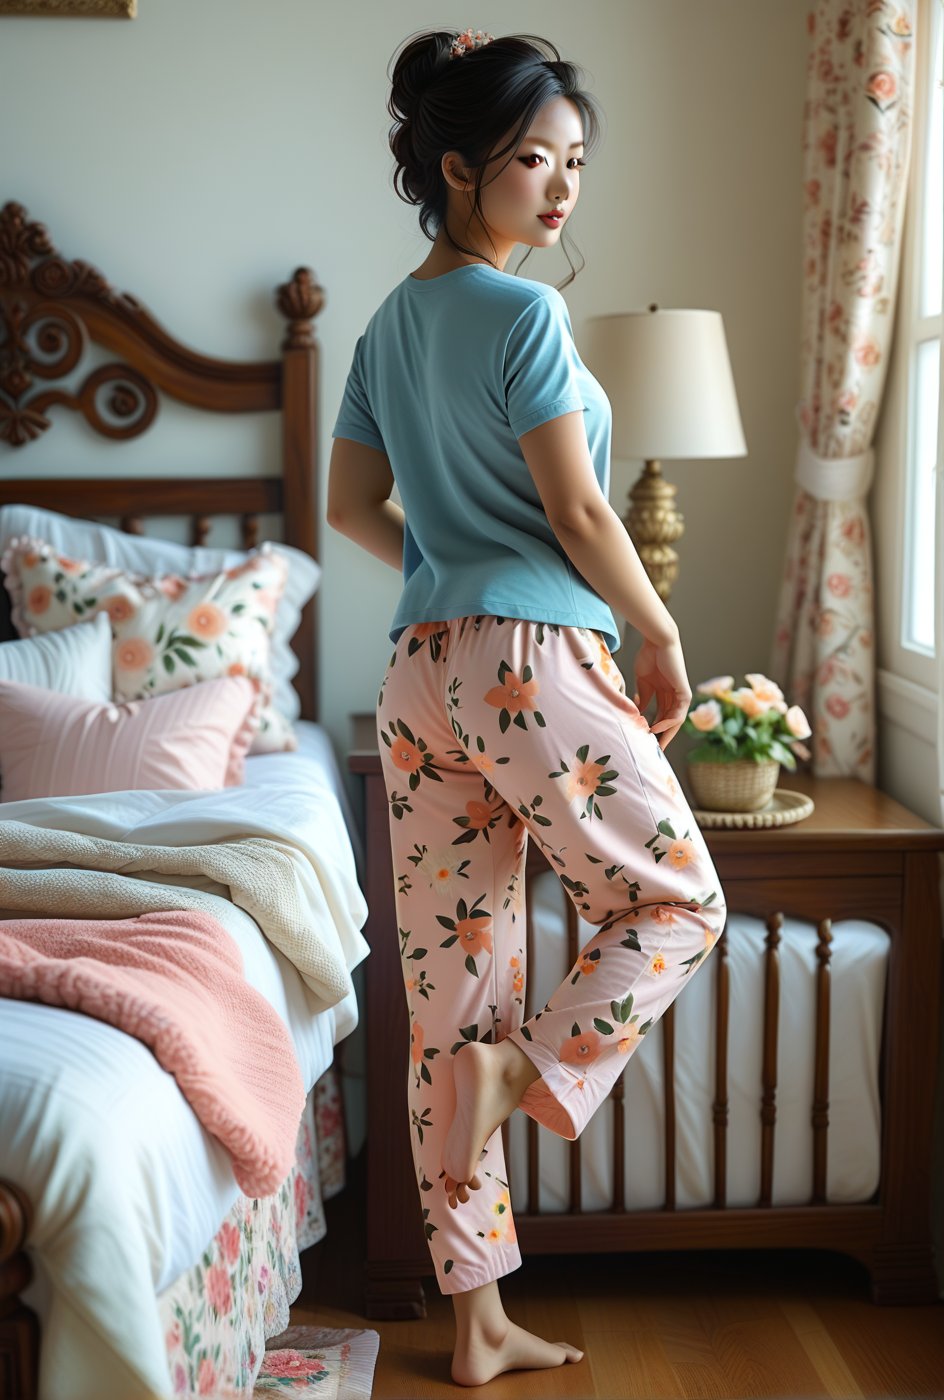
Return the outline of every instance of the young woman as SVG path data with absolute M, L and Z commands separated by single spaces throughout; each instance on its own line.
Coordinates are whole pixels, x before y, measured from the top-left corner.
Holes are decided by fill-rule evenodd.
M 431 252 L 382 302 L 358 341 L 333 435 L 328 508 L 329 523 L 404 574 L 404 586 L 389 632 L 395 646 L 380 687 L 376 723 L 388 797 L 398 930 L 411 1027 L 408 1106 L 417 1188 L 432 1262 L 441 1291 L 452 1295 L 458 1328 L 451 1375 L 458 1384 L 479 1385 L 502 1371 L 580 1361 L 582 1351 L 531 1335 L 504 1315 L 496 1279 L 520 1266 L 499 1127 L 516 1106 L 565 1139 L 577 1138 L 644 1036 L 700 966 L 725 925 L 725 904 L 714 865 L 664 752 L 685 717 L 691 696 L 678 632 L 608 501 L 611 412 L 605 393 L 576 354 L 566 303 L 557 288 L 506 269 L 514 247 L 552 248 L 577 202 L 581 172 L 600 129 L 593 102 L 552 44 L 531 35 L 498 38 L 471 31 L 424 33 L 407 41 L 395 61 L 389 107 L 397 193 L 418 207 Z M 538 842 L 582 918 L 598 929 L 549 1003 L 524 1022 L 525 940 L 523 886 L 528 836 Z M 611 605 L 641 633 L 632 702 L 612 655 L 620 643 Z M 654 695 L 659 713 L 651 727 L 641 713 Z M 404 509 L 388 499 L 396 481 Z

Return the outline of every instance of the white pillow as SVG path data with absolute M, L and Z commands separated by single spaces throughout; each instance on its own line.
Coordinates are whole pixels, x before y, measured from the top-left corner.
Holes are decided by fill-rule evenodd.
M 246 551 L 183 545 L 150 536 L 135 535 L 98 523 L 23 504 L 0 506 L 0 556 L 4 553 L 12 537 L 25 534 L 47 540 L 55 552 L 74 557 L 98 561 L 147 575 L 170 573 L 187 575 L 210 573 L 244 564 L 250 556 Z M 297 629 L 302 609 L 315 592 L 321 579 L 321 566 L 303 551 L 273 540 L 270 546 L 285 557 L 289 565 L 288 579 L 277 609 L 271 643 L 271 671 L 274 682 L 273 704 L 291 721 L 300 716 L 300 700 L 291 680 L 298 670 L 298 661 L 289 643 Z
M 107 612 L 101 612 L 91 619 L 45 635 L 0 643 L 0 680 L 36 686 L 55 692 L 98 703 L 110 703 L 112 695 L 112 634 Z

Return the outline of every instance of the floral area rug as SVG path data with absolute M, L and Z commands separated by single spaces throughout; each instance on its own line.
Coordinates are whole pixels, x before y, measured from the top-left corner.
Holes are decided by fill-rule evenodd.
M 372 1391 L 375 1364 L 379 1349 L 379 1333 L 370 1329 L 332 1329 L 303 1326 L 294 1326 L 268 1341 L 264 1359 L 253 1390 L 254 1400 L 263 1400 L 277 1394 L 290 1396 L 295 1400 L 368 1400 Z

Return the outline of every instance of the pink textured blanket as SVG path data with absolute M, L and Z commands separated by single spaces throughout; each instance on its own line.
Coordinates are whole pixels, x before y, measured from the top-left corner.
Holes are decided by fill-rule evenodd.
M 242 954 L 229 932 L 215 917 L 201 911 L 171 910 L 118 919 L 11 919 L 0 921 L 0 995 L 69 1008 L 107 1022 L 148 1045 L 163 1068 L 174 1075 L 181 1090 L 206 1130 L 217 1137 L 231 1155 L 235 1179 L 246 1196 L 257 1197 L 274 1193 L 291 1170 L 305 1093 L 289 1031 L 267 1000 L 243 978 Z

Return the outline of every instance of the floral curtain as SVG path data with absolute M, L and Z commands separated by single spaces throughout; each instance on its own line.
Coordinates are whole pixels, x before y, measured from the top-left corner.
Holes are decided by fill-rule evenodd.
M 804 707 L 812 727 L 812 771 L 818 776 L 850 775 L 873 784 L 876 770 L 873 575 L 867 496 L 874 470 L 873 434 L 884 387 L 893 327 L 913 120 L 915 0 L 819 0 L 807 13 L 809 48 L 803 124 L 804 184 L 801 373 L 794 500 L 768 673 L 792 701 Z

